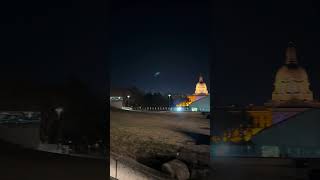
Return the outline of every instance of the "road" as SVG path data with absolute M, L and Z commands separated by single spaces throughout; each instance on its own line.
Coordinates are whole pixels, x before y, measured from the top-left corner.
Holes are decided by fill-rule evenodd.
M 105 179 L 109 176 L 106 173 L 107 167 L 106 160 L 100 160 L 67 156 L 54 154 L 45 152 L 41 152 L 33 150 L 25 149 L 20 148 L 19 146 L 13 145 L 0 141 L 0 179 L 3 180 L 66 180 L 74 179 L 75 180 L 98 180 Z
M 211 178 L 217 180 L 276 180 L 291 180 L 295 179 L 304 180 L 316 180 L 320 179 L 319 173 L 320 165 L 320 159 L 306 159 L 298 162 L 308 162 L 306 163 L 297 163 L 296 160 L 288 158 L 270 158 L 248 157 L 212 157 L 211 164 L 212 169 L 211 172 L 212 173 Z M 308 177 L 312 171 L 313 173 L 313 178 Z

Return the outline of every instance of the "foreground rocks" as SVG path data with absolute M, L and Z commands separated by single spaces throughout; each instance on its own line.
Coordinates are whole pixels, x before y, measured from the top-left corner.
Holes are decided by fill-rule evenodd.
M 194 145 L 192 146 L 185 146 L 178 151 L 177 155 L 177 159 L 186 163 L 188 166 L 190 170 L 190 179 L 203 180 L 204 180 L 210 179 L 210 153 L 210 149 L 208 145 Z
M 185 146 L 178 151 L 177 155 L 177 159 L 178 159 L 187 163 L 190 164 L 201 166 L 208 166 L 210 163 L 210 149 L 209 145 L 193 145 L 191 146 Z
M 210 174 L 210 170 L 209 166 L 210 162 L 210 149 L 208 145 L 189 145 L 191 146 L 186 145 L 179 150 L 176 155 L 176 159 L 173 160 L 166 163 L 162 165 L 162 171 L 168 174 L 173 178 L 180 180 L 191 179 L 195 179 L 199 180 L 201 179 L 206 180 L 204 179 L 209 179 Z
M 173 160 L 168 162 L 162 165 L 162 171 L 168 174 L 170 174 L 171 177 L 180 180 L 186 180 L 190 178 L 190 173 L 188 168 L 186 164 L 181 161 L 177 159 L 175 159 Z
M 112 177 L 115 177 L 120 180 L 125 179 L 149 180 L 150 179 L 163 179 L 192 180 L 192 179 L 199 180 L 204 180 L 209 179 L 210 175 L 209 164 L 210 159 L 209 152 L 209 146 L 199 145 L 194 145 L 190 146 L 186 145 L 186 146 L 182 148 L 175 154 L 164 154 L 160 157 L 168 155 L 168 158 L 161 159 L 159 160 L 160 164 L 155 167 L 151 167 L 142 162 L 139 162 L 134 159 L 129 158 L 122 156 L 115 155 L 114 153 L 111 153 L 110 166 L 110 173 Z

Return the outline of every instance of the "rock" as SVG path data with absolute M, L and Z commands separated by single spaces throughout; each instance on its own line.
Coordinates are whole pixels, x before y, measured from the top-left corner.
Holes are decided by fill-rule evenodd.
M 196 165 L 209 165 L 210 161 L 210 149 L 208 145 L 197 145 L 195 146 L 186 146 L 179 150 L 179 151 L 177 154 L 177 159 L 181 160 L 188 163 Z
M 173 178 L 175 178 L 179 180 L 186 180 L 190 178 L 190 173 L 188 168 L 186 164 L 181 161 L 177 159 L 175 159 L 173 160 L 163 164 L 162 167 L 162 171 L 163 171 L 168 174 Z

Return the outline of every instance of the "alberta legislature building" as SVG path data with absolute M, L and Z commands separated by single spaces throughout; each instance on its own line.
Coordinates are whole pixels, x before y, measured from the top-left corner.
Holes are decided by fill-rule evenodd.
M 285 60 L 283 65 L 278 70 L 275 76 L 274 84 L 274 89 L 272 93 L 271 100 L 267 101 L 264 105 L 260 106 L 249 105 L 245 107 L 226 107 L 214 109 L 212 113 L 213 119 L 211 129 L 211 141 L 213 144 L 218 143 L 223 143 L 244 144 L 248 143 L 258 145 L 273 147 L 273 152 L 279 152 L 274 154 L 289 154 L 293 156 L 299 154 L 297 148 L 299 146 L 314 148 L 316 145 L 320 145 L 319 141 L 320 134 L 315 126 L 320 125 L 320 102 L 314 99 L 314 94 L 310 88 L 310 84 L 308 74 L 304 68 L 299 65 L 296 50 L 293 43 L 289 43 L 285 53 Z M 307 151 L 312 154 L 316 154 L 320 155 L 320 150 L 316 152 Z M 295 151 L 293 154 L 293 148 Z
M 200 74 L 199 79 L 199 80 L 196 84 L 195 90 L 193 94 L 186 97 L 186 100 L 183 100 L 183 101 L 176 104 L 175 106 L 177 107 L 181 107 L 188 108 L 192 111 L 209 112 L 210 112 L 210 95 L 206 84 L 204 81 L 202 76 Z

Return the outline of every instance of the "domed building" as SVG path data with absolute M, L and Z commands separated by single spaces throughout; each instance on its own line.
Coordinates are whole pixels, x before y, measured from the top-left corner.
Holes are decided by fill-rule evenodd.
M 209 112 L 210 110 L 210 96 L 205 82 L 204 81 L 202 76 L 200 75 L 198 83 L 196 85 L 195 91 L 193 95 L 191 95 L 187 96 L 187 100 L 176 104 L 177 107 L 188 107 L 193 111 L 198 111 Z
M 194 95 L 207 95 L 209 94 L 207 88 L 206 84 L 203 80 L 203 78 L 201 75 L 199 78 L 199 81 L 196 85 L 196 87 Z
M 281 67 L 279 69 L 276 74 L 274 84 L 274 89 L 272 93 L 272 100 L 267 102 L 262 106 L 250 105 L 246 107 L 236 108 L 238 107 L 224 107 L 219 110 L 215 110 L 213 116 L 216 122 L 223 122 L 221 126 L 217 125 L 213 131 L 212 142 L 221 142 L 221 141 L 237 143 L 245 141 L 250 141 L 252 137 L 261 132 L 283 122 L 288 121 L 315 108 L 319 113 L 320 105 L 319 101 L 315 100 L 313 93 L 310 88 L 310 83 L 306 70 L 298 64 L 296 49 L 291 42 L 289 45 L 286 50 L 286 55 L 285 64 Z M 246 126 L 241 127 L 242 123 Z
M 289 46 L 286 51 L 286 59 L 285 64 L 280 68 L 276 74 L 274 85 L 274 90 L 272 94 L 272 104 L 278 104 L 292 102 L 309 102 L 313 101 L 313 93 L 310 89 L 310 85 L 308 75 L 305 69 L 298 65 L 296 50 L 292 43 L 289 43 Z

